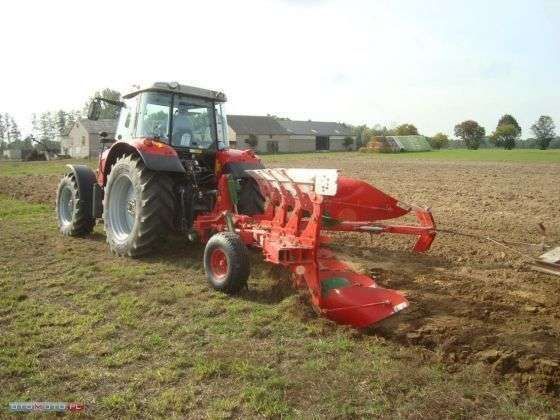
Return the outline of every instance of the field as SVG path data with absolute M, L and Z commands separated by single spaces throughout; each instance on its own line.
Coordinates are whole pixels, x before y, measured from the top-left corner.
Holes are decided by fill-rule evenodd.
M 334 247 L 358 268 L 378 278 L 380 284 L 406 292 L 412 307 L 368 331 L 355 331 L 316 317 L 302 296 L 292 289 L 287 273 L 262 263 L 255 253 L 248 290 L 233 298 L 209 290 L 201 266 L 202 248 L 174 236 L 155 255 L 139 260 L 115 258 L 108 253 L 101 224 L 88 239 L 62 238 L 57 232 L 53 206 L 56 185 L 67 161 L 30 163 L 0 163 L 0 345 L 0 404 L 3 410 L 9 401 L 85 401 L 88 414 L 96 416 L 178 416 L 223 418 L 238 417 L 519 417 L 560 417 L 560 278 L 530 271 L 518 253 L 489 241 L 441 233 L 427 255 L 410 254 L 411 238 L 336 236 Z M 269 167 L 339 167 L 345 175 L 363 179 L 403 201 L 431 207 L 439 227 L 509 241 L 539 243 L 536 224 L 544 221 L 552 244 L 560 242 L 560 151 L 449 151 L 395 155 L 340 153 L 264 156 Z M 516 246 L 525 256 L 538 253 L 536 247 Z

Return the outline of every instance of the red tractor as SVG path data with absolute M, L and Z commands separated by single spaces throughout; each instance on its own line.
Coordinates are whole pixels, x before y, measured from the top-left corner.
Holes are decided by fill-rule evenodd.
M 323 231 L 361 232 L 370 234 L 399 233 L 419 236 L 413 250 L 420 252 L 429 248 L 435 236 L 435 225 L 430 211 L 402 203 L 362 181 L 341 177 L 335 169 L 266 169 L 252 150 L 228 149 L 227 125 L 223 107 L 226 98 L 223 93 L 172 83 L 155 83 L 124 95 L 123 102 L 98 98 L 92 102 L 88 116 L 92 120 L 98 119 L 104 102 L 121 108 L 115 139 L 108 139 L 106 133 L 100 133 L 101 142 L 111 146 L 101 152 L 97 172 L 84 165 L 69 165 L 69 170 L 59 184 L 56 203 L 59 226 L 63 235 L 82 236 L 91 233 L 97 219 L 103 219 L 108 245 L 116 255 L 136 257 L 149 253 L 170 231 L 180 232 L 188 240 L 205 242 L 204 267 L 210 283 L 217 290 L 234 293 L 245 287 L 250 272 L 248 248 L 261 249 L 266 261 L 282 265 L 291 271 L 295 284 L 308 289 L 313 307 L 321 314 L 340 323 L 364 328 L 407 307 L 409 303 L 400 292 L 378 287 L 374 279 L 354 271 L 325 246 L 329 242 Z M 420 224 L 415 226 L 382 224 L 379 220 L 395 218 L 413 211 Z

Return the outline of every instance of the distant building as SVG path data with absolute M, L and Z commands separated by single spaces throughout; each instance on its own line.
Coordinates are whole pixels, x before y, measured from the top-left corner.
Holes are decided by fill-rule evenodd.
M 294 152 L 315 151 L 338 151 L 356 148 L 356 136 L 352 135 L 351 127 L 345 124 L 334 122 L 301 121 L 283 120 L 279 120 L 279 123 L 288 131 L 289 135 L 290 151 Z M 344 145 L 345 138 L 351 138 L 352 142 L 348 147 Z
M 274 153 L 279 152 L 286 153 L 354 149 L 356 148 L 356 136 L 352 135 L 351 127 L 345 124 L 334 122 L 300 121 L 284 120 L 269 116 L 228 115 L 228 131 L 231 148 L 245 149 L 250 147 L 247 141 L 251 135 L 257 137 L 256 151 L 262 153 Z M 350 146 L 345 146 L 345 138 L 351 138 Z
M 97 121 L 93 121 L 86 119 L 80 119 L 64 133 L 59 137 L 61 146 L 61 154 L 70 156 L 76 158 L 84 158 L 97 157 L 100 151 L 99 132 L 107 132 L 109 138 L 114 138 L 117 124 L 117 120 L 109 119 L 102 119 Z
M 260 153 L 285 153 L 356 149 L 356 136 L 352 135 L 351 127 L 345 124 L 333 122 L 299 121 L 283 120 L 269 116 L 228 115 L 228 135 L 231 148 L 246 149 L 250 147 L 246 140 L 253 136 L 257 139 L 257 144 L 254 149 Z M 67 155 L 77 158 L 97 157 L 100 149 L 99 132 L 106 131 L 110 139 L 115 136 L 117 121 L 108 119 L 93 121 L 86 119 L 81 119 L 56 139 L 60 141 L 62 155 Z M 351 138 L 350 144 L 345 146 L 345 138 Z
M 256 136 L 258 143 L 254 149 L 258 152 L 270 153 L 281 152 L 289 152 L 289 132 L 282 126 L 281 126 L 276 118 L 265 116 L 227 115 L 228 129 L 228 136 L 231 148 L 244 149 L 251 148 L 247 141 L 250 136 Z
M 8 149 L 3 151 L 3 156 L 5 159 L 16 160 L 22 160 L 22 150 L 18 149 Z

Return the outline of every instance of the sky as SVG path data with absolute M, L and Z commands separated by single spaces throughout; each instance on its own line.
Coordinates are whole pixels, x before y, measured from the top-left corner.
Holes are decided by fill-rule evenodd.
M 560 125 L 560 0 L 522 1 L 344 0 L 127 1 L 3 0 L 0 28 L 0 112 L 10 112 L 27 135 L 32 112 L 81 108 L 94 91 L 109 87 L 125 93 L 132 84 L 171 80 L 194 86 L 224 90 L 228 97 L 227 111 L 232 114 L 263 115 L 269 114 L 296 119 L 393 126 L 402 123 L 414 123 L 425 136 L 441 132 L 452 135 L 455 124 L 471 118 L 479 122 L 490 134 L 502 114 L 509 113 L 518 119 L 525 137 L 531 136 L 529 128 L 541 114 L 549 115 Z

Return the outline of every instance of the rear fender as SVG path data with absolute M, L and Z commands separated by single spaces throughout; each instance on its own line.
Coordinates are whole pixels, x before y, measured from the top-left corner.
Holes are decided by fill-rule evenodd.
M 263 169 L 264 167 L 261 161 L 252 150 L 223 149 L 217 152 L 216 155 L 216 174 L 218 177 L 223 173 L 231 173 L 236 178 L 243 178 L 248 176 L 245 172 L 246 170 Z
M 140 157 L 147 168 L 154 171 L 158 171 L 178 173 L 185 173 L 185 170 L 181 163 L 175 150 L 167 144 L 146 139 L 141 138 L 132 140 L 129 142 L 117 142 L 102 156 L 101 167 L 101 172 L 103 176 L 98 180 L 101 185 L 105 185 L 111 166 L 116 162 L 119 157 L 132 154 Z

